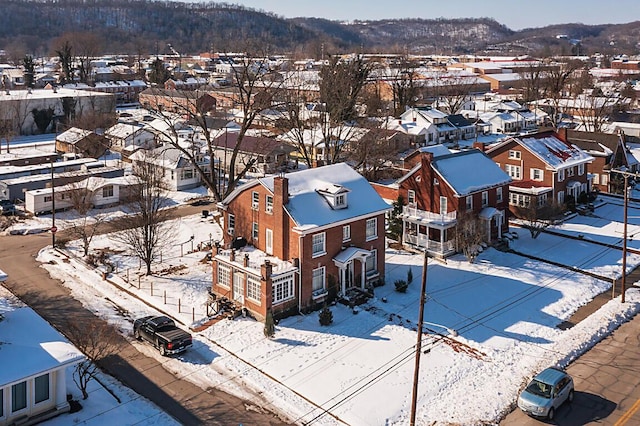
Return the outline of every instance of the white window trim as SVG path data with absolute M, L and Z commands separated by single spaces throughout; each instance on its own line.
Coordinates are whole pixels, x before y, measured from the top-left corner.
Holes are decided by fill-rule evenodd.
M 217 285 L 221 287 L 226 289 L 230 289 L 231 282 L 231 269 L 229 266 L 218 263 L 218 276 Z M 221 274 L 221 270 L 226 271 L 227 279 L 228 277 L 229 282 L 225 284 L 220 280 Z
M 377 218 L 371 218 L 366 220 L 365 225 L 365 233 L 366 237 L 365 241 L 370 241 L 374 240 L 378 238 L 377 229 L 378 224 L 377 222 Z M 369 222 L 373 222 L 374 225 L 373 230 L 374 234 L 370 235 L 368 235 L 369 227 Z
M 313 295 L 316 296 L 324 295 L 326 292 L 326 268 L 325 266 L 321 266 L 321 267 L 313 269 L 312 272 L 312 287 Z M 320 272 L 321 274 L 322 280 L 322 284 L 320 288 L 314 290 L 313 287 L 314 284 L 313 281 L 315 277 L 316 272 Z
M 447 214 L 448 210 L 448 201 L 447 197 L 441 195 L 439 200 L 440 202 L 440 214 L 442 215 Z
M 321 256 L 326 255 L 326 235 L 325 231 L 320 233 L 314 234 L 311 236 L 312 252 L 312 258 L 320 257 Z M 322 236 L 322 247 L 321 251 L 314 251 L 315 248 L 314 239 L 317 236 Z
M 558 169 L 558 177 L 557 175 L 558 182 L 561 182 L 565 180 L 565 173 L 564 169 L 560 169 L 559 171 Z
M 484 207 L 488 206 L 489 202 L 489 196 L 488 191 L 483 191 L 481 194 L 481 206 Z
M 258 210 L 259 208 L 259 201 L 260 195 L 257 191 L 253 191 L 252 194 L 252 210 Z M 255 199 L 256 197 L 257 194 L 257 200 Z
M 269 195 L 266 195 L 265 200 L 265 212 L 269 214 L 272 214 L 273 212 L 273 196 Z M 269 202 L 269 199 L 271 199 L 271 202 Z
M 51 402 L 53 397 L 52 386 L 52 374 L 50 373 L 46 373 L 34 378 L 33 377 L 32 396 L 33 406 L 36 407 L 42 404 L 46 404 Z M 48 398 L 42 401 L 38 402 L 36 402 L 36 388 L 35 379 L 44 375 L 48 375 Z
M 469 195 L 465 197 L 465 206 L 467 211 L 469 211 L 473 209 L 473 197 Z
M 27 380 L 25 380 L 20 382 L 12 384 L 6 388 L 9 392 L 8 398 L 9 402 L 8 407 L 8 412 L 11 417 L 15 416 L 21 413 L 26 412 L 30 409 L 29 392 L 29 384 Z M 26 404 L 24 408 L 14 411 L 13 410 L 13 386 L 20 385 L 18 384 L 25 383 L 26 388 L 25 393 Z
M 261 288 L 262 284 L 259 278 L 257 278 L 251 275 L 247 276 L 246 284 L 247 288 L 246 289 L 246 298 L 252 301 L 254 304 L 261 305 Z M 257 292 L 258 298 L 253 297 L 253 290 L 256 285 L 258 290 Z
M 408 190 L 408 191 L 407 195 L 408 199 L 407 201 L 409 205 L 415 204 L 415 191 L 413 190 Z
M 502 202 L 503 200 L 503 189 L 502 187 L 498 187 L 497 189 L 496 187 L 496 196 L 497 202 Z
M 286 276 L 276 278 L 272 280 L 272 304 L 274 305 L 282 303 L 295 298 L 294 289 L 294 276 L 295 275 L 291 274 Z M 276 299 L 276 294 L 275 287 L 281 285 L 280 282 L 286 282 L 287 287 L 286 295 L 281 299 Z
M 342 240 L 343 242 L 347 242 L 351 240 L 351 226 L 349 225 L 344 225 L 343 228 L 343 235 Z

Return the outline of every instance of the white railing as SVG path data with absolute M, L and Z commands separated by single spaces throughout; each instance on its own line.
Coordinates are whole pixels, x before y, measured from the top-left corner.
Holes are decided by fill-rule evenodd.
M 425 211 L 418 209 L 414 207 L 407 206 L 403 206 L 403 213 L 404 217 L 409 219 L 412 218 L 418 219 L 422 221 L 427 222 L 442 223 L 440 224 L 455 222 L 457 217 L 456 211 L 446 213 L 442 214 Z
M 454 242 L 452 241 L 446 241 L 442 243 L 438 241 L 431 240 L 430 241 L 426 235 L 422 234 L 415 235 L 405 234 L 404 239 L 405 242 L 417 247 L 426 248 L 430 252 L 441 254 L 446 254 L 451 253 L 455 251 Z

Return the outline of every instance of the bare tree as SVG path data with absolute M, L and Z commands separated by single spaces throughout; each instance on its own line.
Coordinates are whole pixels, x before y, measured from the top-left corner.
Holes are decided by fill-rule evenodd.
M 529 230 L 532 238 L 535 239 L 541 234 L 543 230 L 553 224 L 555 220 L 562 211 L 562 207 L 555 202 L 545 204 L 540 206 L 533 202 L 532 202 L 530 198 L 525 198 L 524 205 L 514 207 L 515 213 L 514 211 L 515 216 L 522 220 L 524 227 Z
M 375 181 L 379 178 L 381 173 L 384 169 L 388 169 L 391 163 L 398 158 L 398 153 L 406 150 L 409 146 L 409 142 L 406 135 L 386 129 L 387 120 L 369 120 L 364 125 L 365 135 L 349 143 L 349 149 L 345 157 L 353 166 L 357 170 L 369 180 Z
M 78 63 L 78 76 L 80 81 L 84 83 L 89 83 L 93 80 L 91 60 L 99 55 L 102 50 L 101 39 L 96 34 L 89 32 L 81 32 L 77 33 L 73 33 L 71 36 L 74 41 L 76 55 L 76 59 Z
M 7 153 L 10 152 L 10 141 L 16 136 L 21 134 L 27 118 L 29 116 L 30 100 L 28 91 L 16 91 L 12 92 L 12 99 L 10 99 L 0 102 L 0 153 L 2 150 L 2 145 L 3 139 L 6 144 Z
M 303 95 L 297 96 L 295 89 L 286 95 L 287 99 L 284 105 L 282 117 L 276 121 L 276 127 L 284 133 L 283 138 L 289 143 L 295 146 L 302 157 L 303 162 L 308 166 L 312 168 L 315 158 L 315 138 L 312 136 L 319 130 L 318 123 L 318 119 L 311 116 L 311 112 L 305 106 Z
M 400 57 L 394 68 L 390 69 L 391 86 L 393 91 L 393 112 L 396 117 L 404 112 L 406 108 L 416 106 L 416 100 L 419 90 L 417 83 L 417 70 L 419 63 L 406 54 Z
M 550 109 L 549 114 L 552 126 L 557 129 L 560 121 L 560 106 L 561 100 L 565 97 L 569 90 L 573 79 L 577 70 L 583 66 L 582 62 L 578 60 L 570 60 L 569 62 L 561 63 L 559 67 L 550 69 L 547 71 L 543 80 L 543 91 L 544 95 L 548 100 Z
M 106 215 L 91 215 L 94 203 L 97 188 L 91 186 L 92 179 L 87 179 L 83 181 L 71 184 L 69 190 L 55 195 L 66 198 L 76 213 L 78 217 L 66 221 L 66 228 L 71 237 L 80 240 L 85 258 L 89 253 L 90 245 L 100 226 L 106 219 Z
M 324 160 L 326 164 L 332 164 L 338 161 L 348 142 L 358 130 L 356 124 L 360 115 L 357 108 L 359 97 L 375 65 L 370 62 L 366 62 L 361 55 L 347 60 L 343 60 L 337 56 L 332 56 L 329 61 L 320 71 L 320 97 L 326 109 L 325 113 L 321 115 L 320 126 L 322 132 L 324 147 Z
M 475 75 L 468 75 L 445 70 L 436 72 L 434 78 L 430 80 L 429 85 L 427 89 L 432 92 L 432 96 L 436 101 L 439 109 L 444 112 L 451 115 L 456 114 L 464 107 L 465 103 L 471 100 L 474 93 L 478 92 L 480 87 L 478 80 L 480 78 Z
M 478 248 L 483 241 L 485 233 L 484 230 L 485 224 L 474 212 L 465 212 L 457 215 L 457 222 L 455 230 L 455 238 L 457 249 L 463 253 L 470 264 L 474 262 L 479 252 Z
M 215 95 L 218 100 L 223 97 L 238 110 L 239 130 L 235 145 L 227 156 L 227 165 L 226 176 L 219 176 L 226 171 L 211 167 L 218 151 L 210 123 L 214 116 L 211 110 L 216 102 L 201 101 L 210 94 L 204 91 L 185 91 L 179 90 L 171 92 L 156 91 L 157 103 L 148 106 L 160 113 L 160 117 L 169 124 L 168 129 L 160 135 L 166 142 L 182 152 L 195 168 L 215 200 L 220 201 L 230 194 L 253 166 L 256 161 L 250 161 L 240 167 L 238 155 L 242 152 L 244 137 L 258 115 L 263 111 L 274 106 L 282 81 L 276 78 L 277 71 L 269 68 L 266 60 L 246 57 L 237 61 L 232 67 L 231 71 L 233 78 L 232 86 L 227 92 L 217 91 Z M 176 115 L 188 117 L 190 122 L 204 139 L 204 148 L 211 161 L 206 167 L 198 159 L 201 152 L 185 145 L 179 140 L 175 119 Z M 226 178 L 226 185 L 220 189 L 219 182 Z
M 56 54 L 60 60 L 60 64 L 62 71 L 63 80 L 62 81 L 63 83 L 72 82 L 73 80 L 73 63 L 74 59 L 72 51 L 72 47 L 71 42 L 65 38 L 61 38 L 55 42 L 59 45 L 55 50 Z
M 87 389 L 89 382 L 95 378 L 100 371 L 98 364 L 107 357 L 118 352 L 118 336 L 114 329 L 106 323 L 101 321 L 84 321 L 80 323 L 76 321 L 68 321 L 66 328 L 66 334 L 69 339 L 87 358 L 77 364 L 73 373 L 73 379 L 76 384 L 82 393 L 83 399 L 87 399 L 89 395 Z
M 169 219 L 167 192 L 161 169 L 156 165 L 159 159 L 148 153 L 142 160 L 135 161 L 133 165 L 133 174 L 139 181 L 129 189 L 127 206 L 132 212 L 120 221 L 124 229 L 110 236 L 114 241 L 122 243 L 132 251 L 146 265 L 146 275 L 152 275 L 152 263 L 161 256 L 162 250 L 173 242 L 175 234 L 170 224 L 165 222 Z

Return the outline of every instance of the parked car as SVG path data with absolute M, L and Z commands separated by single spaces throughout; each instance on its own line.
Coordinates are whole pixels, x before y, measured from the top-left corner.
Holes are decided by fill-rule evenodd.
M 4 200 L 0 200 L 0 214 L 5 215 L 11 214 L 15 214 L 16 210 L 15 205 L 11 201 L 7 199 L 2 199 Z
M 552 367 L 544 370 L 535 376 L 521 393 L 518 399 L 518 407 L 525 413 L 534 417 L 546 418 L 550 420 L 554 418 L 557 409 L 566 401 L 573 402 L 574 394 L 574 383 L 572 378 L 564 371 L 558 368 Z
M 173 320 L 165 316 L 148 316 L 134 320 L 133 332 L 136 339 L 141 340 L 146 340 L 155 346 L 163 356 L 182 352 L 192 346 L 192 338 L 190 334 L 176 326 Z

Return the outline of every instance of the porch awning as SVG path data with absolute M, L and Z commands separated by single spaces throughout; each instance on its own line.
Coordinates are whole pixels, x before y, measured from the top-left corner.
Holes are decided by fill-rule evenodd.
M 479 217 L 483 219 L 490 219 L 496 216 L 498 216 L 503 215 L 501 211 L 493 207 L 484 207 L 479 214 Z
M 580 188 L 581 184 L 580 182 L 575 181 L 571 181 L 567 183 L 567 188 L 571 189 L 576 188 Z
M 348 247 L 333 258 L 334 263 L 338 266 L 344 266 L 354 259 L 357 259 L 362 261 L 372 253 L 368 250 L 356 247 Z

